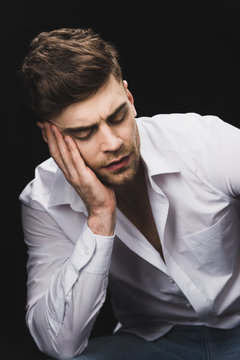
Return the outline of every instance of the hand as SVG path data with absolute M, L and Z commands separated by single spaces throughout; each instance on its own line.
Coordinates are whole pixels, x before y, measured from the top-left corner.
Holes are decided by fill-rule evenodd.
M 44 124 L 38 123 L 37 125 L 41 128 L 43 136 L 48 145 L 50 154 L 64 174 L 64 175 L 67 180 L 74 188 L 83 200 L 88 210 L 88 225 L 93 232 L 100 235 L 112 235 L 114 231 L 116 219 L 116 200 L 114 191 L 101 183 L 93 171 L 86 165 L 74 140 L 69 136 L 63 136 L 60 130 L 55 126 L 45 122 Z

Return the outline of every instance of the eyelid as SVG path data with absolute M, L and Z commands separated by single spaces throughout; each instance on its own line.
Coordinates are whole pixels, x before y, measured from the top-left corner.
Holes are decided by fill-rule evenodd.
M 123 114 L 120 119 L 115 119 L 115 120 L 113 119 L 109 120 L 109 123 L 116 124 L 121 123 L 125 118 L 127 114 L 128 110 L 129 109 L 124 109 L 126 108 L 122 109 L 118 115 L 120 115 L 123 110 Z
M 92 128 L 92 129 L 81 131 L 84 132 L 82 133 L 87 132 L 87 135 L 82 136 L 80 135 L 73 135 L 74 138 L 78 140 L 82 141 L 86 140 L 91 137 L 91 136 L 94 132 L 96 129 L 97 128 Z
M 90 132 L 85 136 L 81 136 L 83 137 L 73 134 L 68 134 L 77 140 L 84 141 L 89 139 L 97 129 L 97 126 L 94 126 L 94 127 L 84 130 L 83 131 L 82 129 L 82 133 L 86 132 Z M 108 123 L 115 125 L 115 124 L 119 124 L 124 120 L 128 113 L 129 109 L 126 105 L 124 108 L 122 108 L 116 116 L 116 117 L 122 113 L 123 113 L 122 117 L 121 118 L 117 120 L 111 119 L 108 120 Z M 79 131 L 80 132 L 81 134 L 81 131 Z

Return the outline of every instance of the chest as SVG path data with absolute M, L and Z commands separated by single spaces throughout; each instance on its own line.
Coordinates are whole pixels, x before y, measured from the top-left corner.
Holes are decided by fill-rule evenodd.
M 159 234 L 158 233 L 151 207 L 147 191 L 145 190 L 137 197 L 132 197 L 134 198 L 129 197 L 124 201 L 118 200 L 118 207 L 121 211 L 128 219 L 144 236 L 150 243 L 159 253 L 163 257 L 163 253 Z

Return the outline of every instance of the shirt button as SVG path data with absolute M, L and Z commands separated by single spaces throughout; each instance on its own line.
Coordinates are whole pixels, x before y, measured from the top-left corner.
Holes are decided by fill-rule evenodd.
M 174 280 L 171 278 L 169 278 L 169 280 L 171 284 L 175 284 Z
M 191 306 L 192 305 L 188 302 L 186 302 L 185 305 L 186 307 L 190 308 Z

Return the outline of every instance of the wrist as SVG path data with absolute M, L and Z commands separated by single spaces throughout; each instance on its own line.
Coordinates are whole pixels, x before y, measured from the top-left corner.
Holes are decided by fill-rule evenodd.
M 101 211 L 100 213 L 93 213 L 89 215 L 87 222 L 88 226 L 94 234 L 104 236 L 111 236 L 113 235 L 115 231 L 116 219 L 116 211 L 110 212 Z

